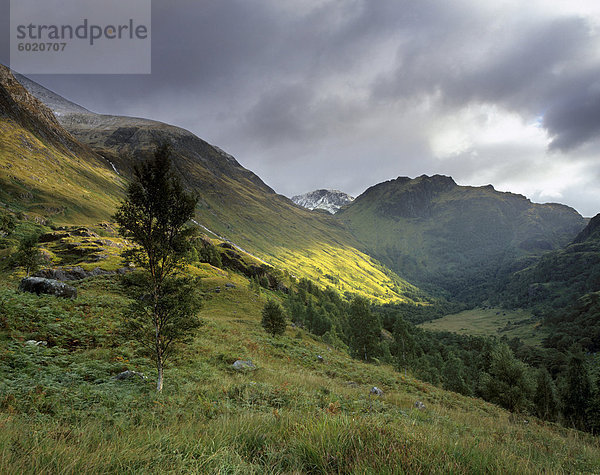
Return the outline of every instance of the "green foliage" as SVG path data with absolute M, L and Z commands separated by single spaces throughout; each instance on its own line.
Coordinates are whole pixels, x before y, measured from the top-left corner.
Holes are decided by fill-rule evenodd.
M 135 167 L 134 171 L 135 179 L 128 187 L 126 200 L 122 203 L 114 217 L 119 226 L 120 234 L 132 240 L 138 247 L 125 250 L 123 255 L 145 271 L 147 284 L 143 294 L 136 295 L 136 302 L 130 309 L 129 317 L 134 336 L 152 351 L 158 370 L 157 390 L 162 392 L 164 363 L 173 349 L 175 341 L 185 339 L 189 332 L 200 325 L 196 315 L 198 303 L 190 282 L 175 278 L 175 274 L 182 269 L 190 248 L 190 242 L 195 232 L 193 228 L 186 226 L 192 216 L 198 199 L 185 192 L 179 179 L 172 173 L 169 147 L 165 144 L 157 147 L 153 159 Z
M 481 375 L 480 384 L 480 390 L 486 400 L 493 402 L 511 411 L 527 411 L 533 389 L 528 371 L 525 365 L 516 359 L 507 344 L 500 344 L 491 351 L 490 356 L 489 370 Z
M 592 384 L 588 366 L 582 354 L 575 354 L 570 358 L 568 369 L 566 375 L 566 384 L 563 389 L 563 412 L 568 424 L 584 431 L 587 427 L 587 415 L 588 408 L 592 400 Z
M 443 388 L 465 395 L 471 395 L 471 389 L 467 382 L 467 369 L 463 361 L 459 358 L 451 354 L 444 363 L 443 372 Z
M 138 342 L 154 359 L 161 357 L 164 364 L 172 352 L 175 342 L 188 342 L 192 338 L 193 330 L 199 327 L 200 323 L 197 314 L 201 307 L 202 302 L 197 290 L 197 280 L 187 277 L 180 277 L 168 276 L 163 282 L 156 294 L 148 290 L 153 288 L 153 283 L 148 274 L 138 272 L 138 276 L 127 276 L 130 294 L 136 297 L 124 314 L 121 330 L 123 335 Z M 155 320 L 157 314 L 159 316 L 158 329 L 160 333 L 160 338 L 157 342 Z M 135 285 L 130 285 L 135 278 Z
M 194 246 L 197 252 L 197 257 L 198 262 L 208 263 L 213 266 L 221 268 L 223 266 L 222 261 L 221 254 L 216 246 L 205 240 L 202 239 L 195 241 Z
M 547 369 L 543 368 L 538 373 L 536 388 L 533 400 L 535 407 L 536 415 L 541 418 L 547 420 L 555 421 L 559 411 L 559 402 L 555 385 Z
M 286 326 L 286 320 L 284 312 L 280 304 L 269 298 L 262 311 L 262 317 L 261 324 L 267 333 L 274 337 L 275 336 L 284 334 Z
M 355 297 L 350 304 L 348 316 L 349 340 L 350 351 L 353 356 L 369 361 L 376 357 L 380 354 L 379 340 L 381 332 L 381 324 L 377 315 L 371 313 L 369 301 L 362 297 Z
M 194 227 L 186 227 L 192 216 L 198 199 L 185 192 L 179 178 L 174 175 L 171 169 L 170 150 L 167 145 L 162 145 L 157 148 L 153 159 L 137 165 L 134 172 L 134 180 L 128 185 L 127 198 L 118 209 L 114 217 L 119 226 L 119 231 L 121 235 L 132 240 L 138 247 L 125 251 L 124 258 L 145 269 L 151 274 L 155 285 L 160 285 L 163 279 L 180 269 L 190 248 L 190 242 L 195 233 Z
M 31 234 L 21 239 L 16 253 L 12 258 L 13 266 L 22 267 L 28 276 L 29 276 L 31 272 L 35 272 L 39 267 L 42 261 L 41 255 L 39 249 L 39 234 Z
M 16 226 L 17 222 L 15 218 L 12 214 L 4 212 L 0 212 L 0 234 L 5 236 L 9 236 L 14 230 Z

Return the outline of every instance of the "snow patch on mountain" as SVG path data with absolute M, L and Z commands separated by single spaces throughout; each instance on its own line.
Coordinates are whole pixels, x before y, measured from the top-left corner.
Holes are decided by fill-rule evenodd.
M 304 194 L 291 197 L 292 201 L 298 205 L 311 210 L 318 209 L 322 209 L 334 214 L 342 207 L 352 202 L 355 198 L 345 193 L 338 190 L 331 190 L 321 189 Z

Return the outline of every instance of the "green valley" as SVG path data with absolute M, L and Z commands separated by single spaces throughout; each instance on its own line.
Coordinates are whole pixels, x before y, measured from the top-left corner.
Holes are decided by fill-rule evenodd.
M 146 119 L 94 114 L 0 65 L 0 473 L 596 473 L 600 464 L 600 374 L 597 355 L 600 300 L 598 257 L 599 217 L 588 222 L 572 208 L 558 204 L 535 204 L 523 196 L 483 187 L 458 186 L 452 178 L 440 175 L 398 179 L 374 185 L 335 214 L 304 209 L 277 193 L 229 154 L 181 128 Z M 199 301 L 185 335 L 172 341 L 173 356 L 166 365 L 164 391 L 154 390 L 163 368 L 152 359 L 153 349 L 130 330 L 132 318 L 161 315 L 161 305 L 184 308 L 143 276 L 152 261 L 132 258 L 131 249 L 138 240 L 122 229 L 125 221 L 179 254 L 173 275 L 186 278 L 185 296 Z M 190 196 L 188 212 L 180 223 L 185 241 L 157 232 L 152 216 L 161 205 L 149 206 L 146 215 L 113 216 L 124 199 L 131 199 L 133 181 L 140 202 L 153 193 L 140 185 L 136 165 L 157 156 L 159 150 Z M 286 325 L 284 334 L 267 334 L 260 321 L 266 307 L 283 311 Z M 154 338 L 174 329 L 154 323 Z

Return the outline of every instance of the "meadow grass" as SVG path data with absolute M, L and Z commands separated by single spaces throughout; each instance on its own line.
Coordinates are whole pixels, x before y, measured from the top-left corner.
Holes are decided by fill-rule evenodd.
M 502 337 L 517 338 L 530 345 L 541 345 L 542 341 L 547 335 L 539 320 L 534 319 L 531 312 L 523 309 L 511 310 L 499 308 L 476 308 L 445 316 L 439 319 L 423 323 L 419 325 L 422 329 L 436 331 L 446 331 L 465 335 Z

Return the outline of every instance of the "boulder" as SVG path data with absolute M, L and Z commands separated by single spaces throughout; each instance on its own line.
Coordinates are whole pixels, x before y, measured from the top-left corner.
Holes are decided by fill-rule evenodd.
M 27 277 L 22 280 L 19 286 L 19 290 L 25 292 L 34 293 L 38 295 L 43 294 L 47 294 L 65 298 L 77 298 L 77 290 L 73 287 L 53 279 L 47 279 L 39 277 Z
M 46 347 L 48 346 L 48 342 L 46 341 L 39 341 L 33 340 L 29 340 L 25 342 L 25 345 L 30 346 L 34 346 L 38 347 L 39 346 Z
M 81 280 L 90 277 L 94 277 L 102 275 L 112 275 L 116 274 L 123 275 L 131 269 L 121 268 L 116 271 L 112 271 L 104 270 L 98 267 L 97 267 L 90 271 L 85 270 L 79 266 L 74 267 L 67 267 L 55 269 L 43 269 L 34 274 L 34 277 L 40 277 L 53 280 L 64 281 Z
M 243 361 L 245 360 L 237 360 L 232 364 L 232 368 L 237 371 L 253 371 L 257 369 L 255 365 L 253 364 L 251 360 Z
M 321 355 L 317 355 L 317 361 L 321 363 L 324 363 L 324 359 Z
M 370 390 L 370 394 L 373 395 L 377 396 L 381 396 L 384 394 L 383 390 L 380 389 L 376 387 L 372 387 Z
M 114 378 L 111 379 L 120 380 L 129 380 L 133 379 L 138 378 L 142 380 L 147 380 L 147 377 L 142 373 L 130 370 L 126 370 L 112 377 Z
M 419 410 L 424 410 L 426 408 L 425 404 L 420 401 L 416 401 L 414 404 L 414 407 Z
M 231 289 L 235 289 L 236 287 L 236 285 L 232 283 L 226 283 L 225 286 L 226 288 Z

